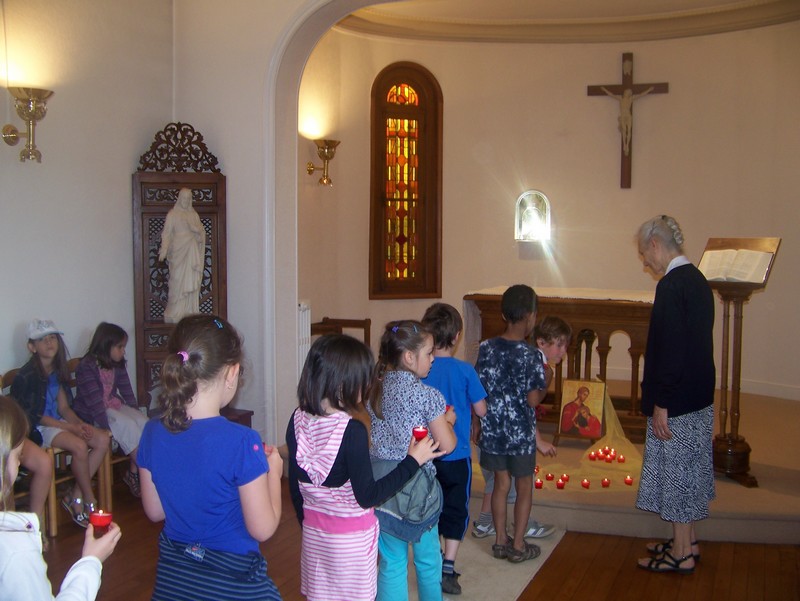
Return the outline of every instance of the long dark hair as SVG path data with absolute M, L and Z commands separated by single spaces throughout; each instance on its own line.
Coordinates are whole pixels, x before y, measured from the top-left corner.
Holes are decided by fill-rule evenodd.
M 9 494 L 14 482 L 6 482 L 8 457 L 11 451 L 24 442 L 29 431 L 28 421 L 24 412 L 15 400 L 7 396 L 0 396 L 0 501 L 4 512 L 7 510 L 6 503 L 6 497 L 13 499 L 13 495 Z
M 61 334 L 56 333 L 48 335 L 55 335 L 58 341 L 58 350 L 51 365 L 53 374 L 55 373 L 60 384 L 68 388 L 70 377 L 68 363 L 68 358 L 69 354 Z M 36 370 L 41 377 L 46 379 L 48 376 L 42 363 L 38 353 L 32 353 Z M 37 341 L 29 339 L 28 343 L 31 345 Z
M 399 370 L 405 369 L 402 362 L 403 353 L 407 351 L 416 353 L 432 335 L 420 322 L 412 320 L 402 320 L 387 323 L 380 342 L 379 356 L 374 370 L 369 392 L 369 405 L 378 418 L 383 419 L 382 408 L 383 378 L 386 371 Z
M 106 322 L 101 322 L 97 327 L 90 343 L 87 353 L 93 357 L 101 368 L 106 369 L 110 369 L 114 367 L 123 367 L 127 364 L 125 358 L 118 362 L 111 361 L 110 352 L 111 348 L 123 342 L 127 341 L 128 336 L 125 330 L 117 325 Z
M 312 415 L 324 415 L 322 404 L 323 399 L 328 399 L 331 407 L 352 414 L 357 413 L 359 404 L 367 399 L 373 365 L 373 356 L 371 350 L 362 342 L 345 334 L 328 334 L 320 337 L 314 341 L 306 358 L 297 389 L 297 393 L 300 409 Z
M 186 408 L 198 390 L 198 382 L 210 382 L 225 368 L 241 362 L 243 357 L 242 340 L 235 328 L 222 318 L 216 316 L 199 314 L 185 317 L 179 321 L 170 335 L 167 355 L 162 366 L 161 383 L 162 388 L 159 397 L 159 404 L 162 411 L 161 421 L 169 431 L 176 432 L 186 430 L 189 426 L 191 421 L 187 414 Z

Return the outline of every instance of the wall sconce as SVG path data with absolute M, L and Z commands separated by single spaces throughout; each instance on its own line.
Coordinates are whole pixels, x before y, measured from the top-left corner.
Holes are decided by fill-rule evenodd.
M 321 167 L 315 166 L 312 161 L 307 163 L 307 174 L 312 175 L 316 169 L 322 169 L 323 174 L 319 181 L 319 185 L 325 185 L 332 186 L 332 180 L 329 176 L 329 162 L 334 158 L 336 149 L 341 142 L 337 140 L 331 140 L 319 139 L 314 141 L 317 147 L 317 153 L 319 157 L 324 162 Z
M 26 123 L 26 132 L 20 133 L 14 125 L 10 124 L 5 125 L 2 130 L 2 138 L 8 145 L 13 146 L 17 144 L 20 137 L 27 137 L 27 143 L 20 153 L 20 161 L 35 160 L 40 163 L 42 156 L 35 143 L 35 124 L 46 116 L 46 100 L 54 93 L 49 90 L 35 88 L 15 87 L 8 87 L 8 91 L 16 99 L 15 106 L 17 113 Z
M 516 203 L 515 220 L 515 240 L 520 241 L 545 241 L 550 239 L 551 226 L 550 221 L 550 203 L 546 196 L 541 192 L 534 190 L 529 190 L 519 196 Z

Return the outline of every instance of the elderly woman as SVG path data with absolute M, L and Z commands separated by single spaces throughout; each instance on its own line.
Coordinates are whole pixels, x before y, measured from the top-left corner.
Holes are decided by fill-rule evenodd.
M 639 509 L 657 513 L 672 525 L 672 539 L 648 545 L 647 550 L 654 556 L 638 560 L 639 567 L 656 572 L 692 573 L 700 556 L 693 523 L 708 516 L 709 502 L 715 498 L 712 447 L 715 377 L 713 350 L 714 301 L 712 292 L 704 276 L 683 254 L 683 233 L 674 218 L 662 214 L 639 226 L 638 249 L 644 266 L 659 278 L 649 328 L 642 385 L 642 411 L 648 418 L 643 464 L 637 503 Z

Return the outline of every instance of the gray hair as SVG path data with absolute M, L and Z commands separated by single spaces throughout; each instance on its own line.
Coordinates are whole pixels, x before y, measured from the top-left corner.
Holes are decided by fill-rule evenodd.
M 644 248 L 653 238 L 658 238 L 664 245 L 677 251 L 683 253 L 684 236 L 680 227 L 676 220 L 672 217 L 667 215 L 658 215 L 642 224 L 639 228 L 637 237 L 638 243 L 640 249 Z

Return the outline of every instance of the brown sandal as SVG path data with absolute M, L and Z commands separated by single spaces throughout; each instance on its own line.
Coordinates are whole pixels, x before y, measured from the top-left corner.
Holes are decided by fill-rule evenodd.
M 511 544 L 507 548 L 507 560 L 512 563 L 518 563 L 539 557 L 541 553 L 540 547 L 534 544 L 524 542 L 525 546 L 523 550 L 517 550 Z

